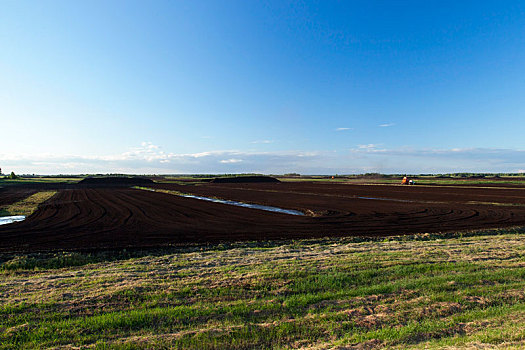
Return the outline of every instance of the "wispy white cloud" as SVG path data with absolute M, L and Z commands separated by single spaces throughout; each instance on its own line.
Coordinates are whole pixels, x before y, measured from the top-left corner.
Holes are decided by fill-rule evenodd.
M 350 150 L 349 154 L 355 163 L 373 167 L 375 171 L 391 173 L 437 173 L 460 172 L 517 172 L 525 167 L 525 150 L 486 148 L 459 148 L 441 149 L 405 147 L 393 148 L 382 148 L 377 145 L 360 145 Z
M 239 163 L 243 161 L 242 159 L 230 158 L 231 159 L 220 160 L 220 163 L 225 164 L 230 164 Z
M 380 124 L 379 127 L 390 127 L 395 125 L 395 123 L 382 123 L 384 124 Z
M 335 131 L 340 131 L 353 130 L 353 128 L 345 127 L 338 127 L 340 128 L 336 128 Z
M 485 148 L 458 148 L 440 149 L 403 147 L 389 148 L 379 144 L 361 144 L 345 151 L 290 151 L 258 152 L 234 150 L 215 150 L 193 153 L 178 153 L 166 152 L 161 147 L 149 142 L 145 142 L 140 145 L 120 154 L 93 156 L 84 156 L 78 155 L 60 156 L 49 154 L 0 154 L 0 165 L 4 172 L 47 174 L 109 173 L 162 173 L 166 174 L 181 173 L 223 173 L 246 172 L 278 173 L 296 172 L 307 174 L 355 173 L 370 172 L 397 173 L 435 173 L 468 171 L 473 172 L 525 172 L 525 150 Z
M 252 144 L 267 144 L 274 143 L 274 140 L 258 140 L 254 141 L 251 141 Z
M 362 152 L 360 151 L 372 152 L 376 151 L 380 151 L 381 150 L 377 147 L 381 146 L 378 144 L 360 144 L 362 145 L 358 145 L 356 149 L 352 149 L 355 151 Z M 384 149 L 383 150 L 384 152 Z
M 74 155 L 60 156 L 49 154 L 15 155 L 4 155 L 0 153 L 0 164 L 4 171 L 14 171 L 21 174 L 35 173 L 40 174 L 108 173 L 213 173 L 250 172 L 257 171 L 278 173 L 281 169 L 292 170 L 298 168 L 304 170 L 307 164 L 314 167 L 321 154 L 317 152 L 291 151 L 271 152 L 250 152 L 234 150 L 216 150 L 193 153 L 176 153 L 166 152 L 160 147 L 149 142 L 143 142 L 139 147 L 135 147 L 121 154 L 94 156 L 86 156 Z

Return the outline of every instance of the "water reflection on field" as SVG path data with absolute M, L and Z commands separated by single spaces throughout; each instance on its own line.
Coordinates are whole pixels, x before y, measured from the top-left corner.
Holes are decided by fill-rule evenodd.
M 284 209 L 276 207 L 245 203 L 241 202 L 205 197 L 185 194 L 181 194 L 180 196 L 202 200 L 225 204 L 232 205 L 249 208 L 263 210 L 280 213 L 303 216 L 306 215 L 302 212 L 296 210 Z
M 10 223 L 22 221 L 27 217 L 20 215 L 16 215 L 18 216 L 8 216 L 0 217 L 0 225 L 10 224 Z

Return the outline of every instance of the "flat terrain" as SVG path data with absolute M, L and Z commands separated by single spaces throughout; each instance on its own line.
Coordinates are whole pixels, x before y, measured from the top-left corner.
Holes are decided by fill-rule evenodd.
M 0 207 L 12 204 L 20 201 L 24 199 L 37 192 L 37 190 L 33 188 L 27 187 L 8 187 L 4 188 L 0 188 Z
M 0 349 L 70 348 L 301 349 L 525 348 L 525 186 L 515 183 L 468 183 L 403 186 L 394 184 L 311 181 L 272 183 L 214 183 L 189 180 L 158 181 L 133 189 L 129 184 L 93 184 L 49 182 L 0 184 L 0 209 L 27 208 L 30 201 L 38 207 L 25 221 L 0 227 Z M 282 214 L 180 197 L 181 193 L 253 203 L 303 211 L 304 216 Z
M 236 184 L 204 183 L 189 182 L 185 183 L 158 183 L 150 185 L 152 189 L 173 191 L 299 210 L 306 216 L 295 216 L 208 202 L 169 194 L 127 187 L 69 185 L 12 186 L 3 190 L 2 201 L 7 202 L 24 197 L 36 190 L 50 190 L 53 186 L 58 193 L 39 206 L 38 210 L 25 221 L 0 227 L 0 251 L 34 251 L 54 249 L 92 249 L 138 247 L 155 247 L 176 244 L 226 242 L 248 240 L 291 239 L 333 236 L 376 236 L 508 227 L 525 225 L 525 187 L 486 186 L 425 186 L 421 185 L 409 186 L 377 184 L 371 185 L 358 184 L 299 182 Z
M 379 241 L 357 242 L 350 238 L 279 242 L 242 243 L 167 249 L 163 251 L 33 254 L 7 257 L 0 270 L 0 348 L 83 348 L 276 349 L 302 348 L 306 349 L 455 348 L 484 349 L 503 348 L 524 349 L 525 343 L 525 234 L 500 234 L 442 239 L 438 236 L 394 237 Z

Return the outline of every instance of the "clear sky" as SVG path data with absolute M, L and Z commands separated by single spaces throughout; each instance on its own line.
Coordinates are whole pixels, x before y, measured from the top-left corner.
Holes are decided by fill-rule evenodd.
M 148 173 L 222 173 L 241 172 L 325 174 L 373 172 L 525 172 L 525 3 L 521 1 L 208 1 L 0 1 L 0 166 L 4 172 L 56 174 L 106 172 Z

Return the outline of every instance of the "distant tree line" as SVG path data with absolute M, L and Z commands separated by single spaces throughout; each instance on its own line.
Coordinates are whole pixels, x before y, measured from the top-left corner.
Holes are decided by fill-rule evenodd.
M 19 175 L 18 177 L 13 171 L 8 175 L 5 177 L 8 179 L 19 179 Z

